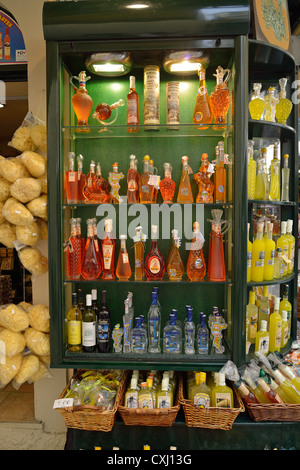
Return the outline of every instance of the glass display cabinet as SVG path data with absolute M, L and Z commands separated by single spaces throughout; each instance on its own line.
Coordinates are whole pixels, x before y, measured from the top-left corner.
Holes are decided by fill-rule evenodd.
M 187 370 L 218 370 L 230 358 L 239 366 L 244 363 L 249 352 L 246 347 L 246 311 L 250 289 L 267 284 L 279 289 L 288 282 L 290 300 L 293 305 L 289 346 L 296 335 L 296 276 L 294 271 L 279 281 L 247 282 L 247 224 L 250 223 L 250 236 L 254 235 L 256 219 L 267 211 L 281 220 L 294 219 L 293 233 L 297 230 L 297 214 L 296 109 L 295 105 L 286 125 L 249 119 L 248 104 L 253 83 L 262 82 L 264 87 L 277 85 L 279 78 L 288 74 L 288 92 L 290 97 L 295 67 L 292 57 L 278 48 L 248 39 L 250 16 L 249 2 L 225 2 L 171 1 L 139 11 L 118 0 L 111 2 L 45 2 L 44 7 L 44 32 L 47 48 L 49 239 L 49 279 L 51 322 L 51 366 L 66 368 L 128 368 Z M 146 324 L 154 290 L 157 286 L 161 313 L 160 353 L 115 352 L 111 339 L 108 351 L 70 351 L 67 346 L 67 315 L 72 306 L 72 293 L 83 292 L 84 298 L 96 288 L 99 303 L 104 290 L 110 313 L 110 332 L 118 323 L 123 329 L 127 295 L 132 294 L 135 326 L 137 317 L 144 316 Z M 275 138 L 280 140 L 280 155 L 289 154 L 291 175 L 288 202 L 247 199 L 248 139 L 254 140 L 255 155 L 264 146 L 273 146 Z M 111 248 L 102 252 L 101 269 L 97 271 L 96 254 L 87 256 L 87 274 L 68 265 L 68 253 L 81 243 L 70 245 L 70 239 L 77 236 L 74 219 L 80 219 L 80 230 L 84 243 L 95 235 L 89 221 L 95 219 L 98 245 L 103 250 L 105 235 L 105 220 L 111 220 L 115 243 L 115 258 L 111 261 Z M 191 306 L 196 330 L 200 320 L 200 311 L 206 316 L 206 326 L 215 306 L 224 320 L 222 345 L 210 339 L 208 352 L 201 354 L 197 351 L 197 331 L 195 338 L 195 353 L 185 354 L 184 328 L 187 306 Z M 165 264 L 164 276 L 159 280 L 157 265 L 152 265 L 150 279 L 137 277 L 135 270 L 139 266 L 134 246 L 139 225 L 144 235 L 144 264 L 148 263 L 153 239 L 153 226 L 157 227 L 158 235 L 157 243 Z M 154 166 L 150 187 L 156 193 L 156 202 L 150 204 L 129 198 L 137 184 L 127 179 L 130 162 L 135 160 L 140 178 L 149 165 L 147 154 Z M 194 121 L 196 100 L 202 99 L 205 85 L 209 96 L 218 91 L 218 106 L 229 105 L 224 122 L 215 118 L 206 125 L 201 101 L 197 112 L 198 121 Z M 177 319 L 183 331 L 181 353 L 163 352 L 163 331 L 174 308 L 177 312 Z M 189 255 L 195 250 L 193 228 L 197 221 L 203 238 L 204 277 L 191 281 L 188 275 Z M 184 269 L 180 280 L 173 280 L 168 268 L 173 229 L 179 231 L 179 251 Z M 211 202 L 197 202 L 199 187 L 194 178 L 206 161 L 205 153 L 211 166 L 205 168 L 207 199 L 211 182 L 220 192 L 213 191 Z M 129 280 L 119 280 L 116 273 L 122 235 L 126 236 L 126 246 L 131 272 Z M 216 278 L 212 273 L 212 266 L 222 269 L 222 256 L 211 261 L 217 250 L 212 232 L 219 226 L 213 219 L 213 210 L 223 221 L 218 231 L 218 247 L 224 254 L 225 275 Z M 172 200 L 163 201 L 163 188 L 156 185 L 165 178 L 166 162 L 171 166 L 175 192 Z M 128 93 L 134 86 L 131 77 L 135 77 L 135 89 L 139 99 L 139 121 L 130 121 L 128 113 L 136 103 L 128 102 Z M 77 90 L 86 88 L 85 98 L 88 120 L 75 114 Z M 192 200 L 185 202 L 187 187 L 181 187 L 184 155 L 188 157 L 189 172 L 184 175 L 190 182 Z M 113 267 L 114 279 L 103 278 L 106 264 Z M 223 167 L 225 196 L 218 179 L 220 175 L 218 165 Z M 198 73 L 200 66 L 205 72 L 205 84 Z M 78 193 L 79 177 L 82 173 L 85 177 Z M 199 270 L 199 258 L 191 271 Z M 74 180 L 77 185 L 74 196 Z

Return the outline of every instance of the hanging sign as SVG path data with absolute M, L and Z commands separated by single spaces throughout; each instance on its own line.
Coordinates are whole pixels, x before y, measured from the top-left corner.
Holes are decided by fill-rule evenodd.
M 22 33 L 16 21 L 12 18 L 5 12 L 0 9 L 0 65 L 7 64 L 18 64 L 27 63 L 26 52 L 25 45 Z

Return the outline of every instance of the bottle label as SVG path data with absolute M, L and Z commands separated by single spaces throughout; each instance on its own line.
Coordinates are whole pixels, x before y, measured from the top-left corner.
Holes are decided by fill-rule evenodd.
M 247 253 L 247 268 L 251 268 L 252 257 L 252 253 L 253 252 L 249 251 Z
M 145 194 L 149 193 L 150 190 L 149 185 L 143 185 L 142 188 L 142 193 L 147 193 Z
M 269 265 L 274 265 L 275 259 L 275 250 L 271 250 L 270 254 L 270 258 L 267 263 Z
M 157 404 L 157 408 L 170 408 L 171 406 L 171 401 L 169 396 L 158 396 Z
M 189 195 L 189 191 L 188 188 L 181 188 L 180 192 L 183 196 L 187 196 Z
M 131 179 L 128 183 L 128 190 L 134 192 L 132 191 L 136 191 L 137 189 L 137 184 L 135 180 L 133 179 Z
M 92 347 L 96 345 L 96 322 L 82 322 L 82 345 L 88 347 Z
M 128 264 L 129 262 L 128 254 L 126 253 L 122 253 L 122 256 L 123 264 Z
M 231 398 L 231 394 L 227 392 L 216 392 L 215 398 L 216 402 L 216 407 L 221 407 L 230 408 L 232 407 Z
M 258 343 L 258 350 L 265 354 L 267 354 L 269 350 L 269 335 L 267 335 L 259 338 Z
M 149 259 L 149 269 L 152 274 L 158 274 L 160 272 L 161 268 L 160 260 L 155 256 L 154 256 Z
M 270 313 L 270 308 L 261 304 L 260 307 L 261 314 L 262 313 L 265 315 L 269 315 Z
M 69 171 L 68 174 L 68 181 L 71 182 L 75 182 L 76 172 L 74 171 Z
M 168 352 L 176 353 L 181 351 L 180 350 L 181 345 L 180 340 L 179 333 L 171 331 L 169 332 L 167 332 L 165 338 L 165 347 Z
M 197 337 L 197 348 L 199 353 L 207 353 L 208 351 L 208 335 L 206 334 L 199 334 Z
M 137 101 L 134 99 L 129 99 L 127 102 L 127 124 L 131 124 L 132 125 L 137 124 Z
M 125 405 L 126 407 L 136 409 L 138 406 L 137 392 L 135 391 L 131 392 L 127 392 L 126 395 L 126 400 Z
M 219 185 L 218 188 L 218 192 L 223 193 L 224 191 L 224 186 L 223 185 Z
M 68 343 L 71 345 L 77 345 L 81 344 L 81 322 L 79 321 L 68 321 Z
M 150 342 L 158 342 L 159 338 L 159 319 L 157 318 L 155 319 L 150 319 L 149 322 L 149 336 Z
M 205 85 L 204 87 L 203 85 L 198 88 L 198 93 L 199 95 L 203 95 L 207 93 L 207 89 Z
M 287 324 L 282 330 L 283 345 L 286 345 L 287 341 L 288 343 L 289 335 L 289 328 Z
M 260 251 L 258 255 L 258 260 L 255 262 L 255 266 L 258 267 L 264 267 L 264 263 L 265 253 L 264 251 Z
M 110 269 L 111 265 L 112 255 L 113 249 L 113 245 L 102 245 L 103 256 L 104 268 L 105 269 Z
M 282 323 L 281 321 L 277 321 L 276 326 L 275 347 L 277 348 L 280 348 L 281 342 L 282 327 Z
M 139 405 L 138 407 L 140 408 L 147 409 L 152 409 L 154 408 L 153 399 L 150 393 L 148 393 L 140 396 L 138 401 Z
M 97 339 L 98 343 L 107 343 L 109 340 L 109 324 L 107 321 L 103 320 L 102 321 L 100 320 L 97 324 Z
M 206 408 L 210 407 L 210 398 L 208 394 L 199 392 L 195 394 L 193 400 L 193 404 L 200 408 Z

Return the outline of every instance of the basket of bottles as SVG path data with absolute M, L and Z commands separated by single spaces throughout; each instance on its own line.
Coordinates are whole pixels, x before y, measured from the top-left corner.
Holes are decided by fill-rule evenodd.
M 107 432 L 112 430 L 115 422 L 117 409 L 119 405 L 124 399 L 125 386 L 127 373 L 126 371 L 112 370 L 77 370 L 59 397 L 56 408 L 61 414 L 67 427 L 76 429 Z M 61 408 L 62 399 L 66 400 L 67 406 Z
M 172 426 L 175 420 L 180 407 L 179 397 L 180 389 L 182 386 L 182 378 L 180 373 L 173 373 L 173 371 L 167 371 L 162 374 L 158 371 L 150 373 L 139 371 L 133 371 L 127 378 L 127 384 L 123 403 L 119 405 L 118 410 L 125 425 L 160 426 Z
M 185 422 L 188 427 L 195 427 L 215 429 L 228 430 L 232 429 L 233 424 L 240 412 L 244 412 L 245 408 L 242 400 L 235 390 L 228 386 L 226 383 L 224 374 L 218 373 L 218 386 L 213 386 L 214 380 L 213 375 L 209 374 L 206 381 L 206 373 L 201 372 L 189 373 L 185 376 L 186 379 L 184 385 L 181 389 L 180 398 L 180 402 L 183 408 L 185 418 Z

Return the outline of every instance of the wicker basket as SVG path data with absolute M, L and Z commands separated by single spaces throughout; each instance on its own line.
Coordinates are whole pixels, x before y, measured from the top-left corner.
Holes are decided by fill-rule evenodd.
M 142 408 L 133 409 L 125 407 L 119 404 L 118 411 L 125 425 L 157 426 L 165 426 L 165 427 L 173 425 L 180 407 L 179 397 L 180 389 L 182 386 L 182 378 L 181 374 L 178 374 L 178 385 L 177 390 L 175 395 L 174 406 L 169 408 L 151 409 L 140 409 Z
M 124 399 L 125 387 L 127 373 L 124 371 L 116 396 L 114 405 L 112 410 L 100 410 L 95 406 L 84 405 L 80 406 L 65 408 L 58 408 L 58 410 L 61 414 L 67 427 L 83 430 L 96 431 L 102 431 L 107 432 L 111 431 L 114 425 L 117 411 L 119 403 L 122 403 Z M 59 398 L 63 398 L 67 392 L 70 386 L 71 379 L 59 397 Z M 85 370 L 78 370 L 73 378 L 79 378 Z
M 249 404 L 245 403 L 246 409 L 250 417 L 255 421 L 300 421 L 300 404 L 291 404 L 261 403 L 253 403 Z
M 235 408 L 219 408 L 215 407 L 205 408 L 200 408 L 192 403 L 190 400 L 184 398 L 183 389 L 183 385 L 180 390 L 180 403 L 182 404 L 185 417 L 185 422 L 188 427 L 194 427 L 215 429 L 228 430 L 232 429 L 232 426 L 239 413 L 245 411 L 244 405 L 241 399 L 234 389 L 233 391 Z

